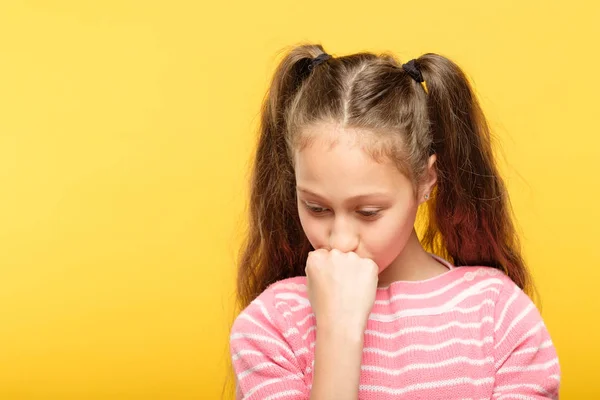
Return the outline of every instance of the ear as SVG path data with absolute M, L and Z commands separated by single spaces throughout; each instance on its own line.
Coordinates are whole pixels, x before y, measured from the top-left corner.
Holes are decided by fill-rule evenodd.
M 425 203 L 428 199 L 424 196 L 428 195 L 431 199 L 431 194 L 434 187 L 437 181 L 437 171 L 436 164 L 437 157 L 435 153 L 428 158 L 426 176 L 424 182 L 421 184 L 419 192 L 419 204 Z

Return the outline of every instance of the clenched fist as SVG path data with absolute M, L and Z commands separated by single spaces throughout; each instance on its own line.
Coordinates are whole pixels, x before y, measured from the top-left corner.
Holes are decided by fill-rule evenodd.
M 378 280 L 378 266 L 373 260 L 359 257 L 355 252 L 343 253 L 335 249 L 329 251 L 322 248 L 309 253 L 305 270 L 307 278 L 307 287 L 309 299 L 314 312 L 318 327 L 335 327 L 343 329 L 365 329 L 367 321 L 375 300 Z

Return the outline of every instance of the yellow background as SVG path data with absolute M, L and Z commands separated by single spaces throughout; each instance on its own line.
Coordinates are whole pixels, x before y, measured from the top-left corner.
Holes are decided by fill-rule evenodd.
M 535 276 L 542 299 L 542 313 L 559 352 L 563 375 L 561 395 L 565 399 L 600 399 L 597 365 L 600 359 L 600 301 L 597 296 L 600 277 L 598 152 L 600 141 L 598 118 L 600 3 L 591 1 L 398 1 L 372 2 L 263 0 L 252 2 L 155 1 L 129 0 L 91 1 L 1 1 L 0 5 L 0 399 L 219 399 L 225 375 L 228 333 L 233 314 L 234 262 L 242 228 L 248 164 L 253 146 L 260 102 L 282 47 L 304 40 L 321 42 L 333 56 L 363 50 L 396 52 L 404 62 L 425 52 L 437 52 L 455 59 L 470 75 L 502 147 L 502 164 L 522 233 L 525 254 Z

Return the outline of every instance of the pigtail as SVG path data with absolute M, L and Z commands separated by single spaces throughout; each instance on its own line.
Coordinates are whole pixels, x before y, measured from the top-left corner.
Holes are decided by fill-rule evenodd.
M 456 64 L 444 57 L 434 54 L 426 54 L 415 61 L 427 85 L 427 104 L 433 138 L 431 152 L 436 152 L 438 179 L 429 208 L 429 225 L 423 237 L 423 244 L 451 259 L 457 265 L 483 265 L 503 270 L 521 289 L 530 290 L 531 281 L 521 254 L 519 240 L 512 219 L 512 211 L 506 187 L 497 169 L 492 150 L 490 129 L 480 106 L 464 73 Z
M 304 275 L 304 263 L 307 255 L 311 248 L 301 226 L 296 204 L 295 181 L 293 166 L 286 147 L 285 132 L 287 125 L 286 117 L 288 108 L 315 65 L 327 60 L 321 56 L 316 63 L 312 60 L 325 53 L 320 45 L 297 46 L 283 58 L 276 70 L 262 106 L 258 143 L 252 172 L 249 211 L 249 230 L 239 259 L 237 281 L 239 306 L 243 309 L 272 283 L 288 277 Z

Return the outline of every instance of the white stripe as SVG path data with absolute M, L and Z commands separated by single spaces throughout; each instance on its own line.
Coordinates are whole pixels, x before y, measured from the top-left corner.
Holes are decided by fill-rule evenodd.
M 496 332 L 502 324 L 503 321 L 506 315 L 508 309 L 513 302 L 514 302 L 518 295 L 519 290 L 518 286 L 515 286 L 514 289 L 513 293 L 506 303 L 494 328 L 495 333 Z
M 495 283 L 503 283 L 498 279 L 490 279 L 478 283 L 461 292 L 453 298 L 440 306 L 428 308 L 422 308 L 408 309 L 392 314 L 377 314 L 371 313 L 369 319 L 381 322 L 390 322 L 404 317 L 430 315 L 438 315 L 443 313 L 458 305 L 468 297 L 480 294 L 490 289 L 480 290 L 485 287 Z
M 460 364 L 465 363 L 471 365 L 475 365 L 479 366 L 493 363 L 493 357 L 488 357 L 484 359 L 474 359 L 462 356 L 449 359 L 436 363 L 430 363 L 412 364 L 400 369 L 392 369 L 367 365 L 361 366 L 361 370 L 373 372 L 378 372 L 393 376 L 397 376 L 412 370 L 439 368 L 455 364 Z
M 310 366 L 307 367 L 305 371 L 305 375 L 309 374 L 313 369 L 314 367 L 315 362 L 314 358 L 313 358 Z
M 530 353 L 535 353 L 542 349 L 549 348 L 553 346 L 552 342 L 551 340 L 547 340 L 538 346 L 525 348 L 521 350 L 512 353 L 513 357 L 514 356 Z
M 263 353 L 259 351 L 253 350 L 240 350 L 240 351 L 232 355 L 232 361 L 236 361 L 246 355 L 253 355 L 265 357 L 267 356 Z M 278 355 L 273 357 L 274 360 L 280 363 L 290 362 L 287 358 L 280 355 Z
M 554 375 L 550 375 L 549 378 L 554 379 L 560 382 L 560 375 L 556 374 L 552 374 Z
M 432 389 L 442 387 L 455 386 L 463 384 L 467 384 L 477 386 L 493 383 L 494 379 L 491 377 L 479 379 L 474 379 L 467 377 L 459 377 L 454 379 L 442 381 L 425 382 L 407 386 L 403 388 L 391 388 L 383 386 L 367 385 L 360 385 L 358 389 L 371 392 L 379 392 L 389 394 L 396 395 L 418 390 Z
M 282 293 L 278 293 L 274 296 L 276 299 L 287 300 L 293 300 L 300 304 L 310 304 L 310 301 L 305 297 L 299 295 L 295 293 L 284 292 Z
M 264 400 L 271 400 L 289 396 L 294 395 L 298 395 L 298 394 L 302 395 L 303 393 L 297 390 L 293 389 L 294 390 L 290 390 L 279 392 L 265 398 Z
M 452 345 L 453 344 L 473 345 L 481 348 L 486 343 L 493 343 L 493 337 L 489 336 L 482 340 L 453 338 L 447 341 L 432 345 L 416 344 L 402 347 L 401 349 L 392 352 L 370 347 L 364 348 L 362 352 L 373 353 L 388 357 L 396 357 L 402 354 L 416 350 L 429 351 L 435 351 Z
M 254 350 L 240 350 L 240 351 L 232 355 L 232 361 L 236 361 L 245 355 L 255 355 L 264 356 L 264 353 Z
M 262 313 L 269 322 L 273 323 L 270 317 L 264 304 L 261 300 L 257 299 L 253 300 L 253 303 L 256 303 L 259 307 Z
M 294 334 L 300 334 L 299 331 L 296 327 L 291 327 L 284 333 L 283 334 L 284 337 L 287 338 Z
M 306 340 L 308 336 L 312 331 L 316 330 L 316 325 L 314 325 L 310 327 L 302 337 L 303 340 Z
M 265 362 L 256 365 L 243 371 L 238 374 L 238 380 L 240 381 L 251 374 L 256 371 L 261 371 L 259 370 L 275 365 L 271 362 Z
M 494 390 L 500 392 L 504 390 L 509 390 L 525 388 L 536 390 L 537 392 L 546 396 L 550 396 L 552 394 L 548 392 L 541 386 L 536 384 L 529 384 L 523 383 L 521 384 L 516 384 L 497 386 Z
M 264 381 L 260 384 L 255 386 L 247 393 L 245 395 L 243 398 L 245 400 L 249 399 L 251 396 L 259 390 L 266 386 L 290 380 L 300 380 L 301 382 L 301 373 L 299 373 L 295 375 L 289 375 L 285 377 L 281 378 L 277 378 Z
M 246 313 L 242 313 L 241 315 L 240 313 L 240 318 L 245 319 L 251 322 L 255 325 L 259 327 L 266 332 L 272 336 L 276 338 L 278 338 L 277 334 L 274 332 L 268 329 L 261 324 L 257 321 L 250 315 Z
M 404 293 L 397 294 L 386 300 L 378 300 L 373 304 L 380 305 L 389 305 L 397 300 L 427 299 L 438 296 L 444 293 L 466 281 L 463 275 L 463 277 L 444 287 L 432 292 L 420 294 L 402 294 Z M 483 287 L 487 286 L 490 284 L 498 284 L 502 286 L 502 281 L 496 278 L 491 278 L 484 281 L 480 281 L 474 286 L 482 284 L 484 282 L 489 282 L 491 283 L 484 284 Z
M 307 347 L 303 347 L 299 349 L 295 352 L 296 356 L 302 355 L 303 354 L 308 353 L 308 349 Z
M 440 332 L 452 327 L 456 327 L 464 329 L 468 329 L 475 328 L 479 329 L 483 323 L 489 322 L 493 322 L 493 318 L 489 316 L 482 318 L 481 322 L 463 323 L 457 321 L 453 321 L 446 324 L 435 327 L 418 326 L 406 328 L 400 330 L 389 334 L 371 330 L 366 330 L 364 334 L 388 339 L 394 339 L 402 335 L 409 333 L 423 332 L 430 333 L 435 333 Z
M 274 344 L 279 347 L 285 351 L 293 357 L 294 355 L 292 351 L 285 345 L 281 341 L 273 339 L 273 338 L 261 335 L 248 333 L 235 333 L 230 336 L 230 340 L 245 339 L 249 339 L 262 342 L 270 343 Z
M 534 307 L 533 303 L 529 303 L 529 304 L 511 323 L 500 340 L 495 346 L 496 350 L 502 343 L 506 338 L 514 327 L 530 312 L 534 309 Z
M 479 311 L 483 306 L 484 305 L 488 305 L 495 306 L 495 302 L 489 299 L 485 299 L 481 304 L 471 307 L 462 308 L 460 307 L 456 307 L 451 310 L 453 312 L 458 312 L 464 314 L 468 314 L 474 311 Z
M 543 321 L 539 321 L 536 325 L 523 335 L 515 344 L 514 348 L 522 343 L 526 339 L 539 331 L 544 325 Z M 495 363 L 496 368 L 500 367 L 505 361 L 507 359 L 513 354 L 511 353 L 507 353 L 509 354 L 506 354 Z
M 504 367 L 500 369 L 496 374 L 500 374 L 518 372 L 532 371 L 545 370 L 553 366 L 558 364 L 558 359 L 556 358 L 552 360 L 542 364 L 533 364 L 526 366 L 522 366 Z
M 289 307 L 292 312 L 294 312 L 310 307 L 310 303 L 305 304 L 301 304 L 291 307 L 290 304 L 284 301 L 280 301 L 280 302 L 275 303 L 275 307 L 277 308 L 283 305 L 284 306 Z
M 311 313 L 306 316 L 300 321 L 295 324 L 298 326 L 300 326 L 305 324 L 310 318 L 315 316 L 314 313 Z

